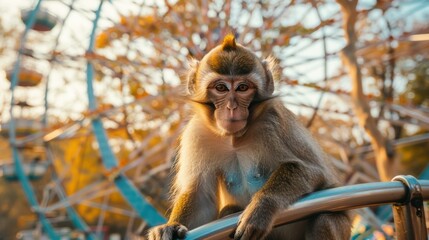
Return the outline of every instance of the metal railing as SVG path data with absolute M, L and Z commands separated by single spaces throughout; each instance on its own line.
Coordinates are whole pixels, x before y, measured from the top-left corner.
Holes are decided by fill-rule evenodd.
M 354 209 L 358 208 L 388 204 L 393 204 L 392 207 L 394 217 L 397 239 L 402 240 L 407 240 L 416 239 L 420 240 L 427 239 L 427 233 L 423 205 L 423 201 L 429 200 L 429 180 L 418 180 L 411 176 L 401 176 L 396 177 L 390 182 L 381 182 L 361 184 L 347 186 L 324 190 L 312 193 L 299 200 L 281 213 L 275 221 L 275 226 L 279 226 L 294 222 L 319 213 L 334 212 Z M 214 240 L 227 239 L 232 230 L 236 227 L 240 212 L 228 217 L 206 224 L 190 231 L 187 235 L 186 239 L 209 239 Z

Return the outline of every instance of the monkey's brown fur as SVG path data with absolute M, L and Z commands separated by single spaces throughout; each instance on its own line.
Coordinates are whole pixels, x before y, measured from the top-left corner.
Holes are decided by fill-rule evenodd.
M 274 83 L 279 75 L 279 70 L 272 58 L 261 61 L 256 55 L 236 42 L 232 35 L 228 35 L 222 44 L 207 54 L 200 62 L 196 62 L 190 70 L 187 83 L 189 96 L 193 103 L 194 114 L 185 128 L 181 138 L 177 166 L 177 173 L 173 189 L 174 193 L 174 204 L 168 223 L 154 228 L 149 232 L 149 240 L 171 239 L 184 236 L 186 231 L 238 210 L 244 210 L 234 234 L 235 239 L 350 239 L 350 221 L 346 213 L 324 214 L 272 230 L 273 222 L 277 214 L 304 195 L 314 191 L 336 186 L 337 182 L 332 170 L 327 163 L 323 152 L 304 127 L 299 124 L 292 112 L 286 109 L 281 101 L 273 97 Z

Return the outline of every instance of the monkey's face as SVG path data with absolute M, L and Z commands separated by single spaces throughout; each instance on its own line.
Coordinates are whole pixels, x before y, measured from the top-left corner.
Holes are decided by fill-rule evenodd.
M 236 43 L 233 35 L 227 35 L 223 43 L 209 52 L 201 61 L 192 61 L 187 80 L 188 94 L 190 98 L 195 104 L 196 113 L 205 120 L 208 126 L 218 134 L 240 136 L 246 132 L 246 127 L 249 124 L 251 116 L 256 116 L 252 111 L 250 106 L 255 106 L 257 102 L 260 102 L 271 97 L 274 89 L 273 76 L 273 72 L 276 73 L 274 61 L 270 59 L 261 61 L 254 53 L 241 45 Z
M 214 106 L 214 120 L 218 129 L 226 135 L 233 135 L 245 129 L 249 115 L 249 106 L 253 99 L 256 92 L 255 86 L 252 82 L 245 78 L 239 77 L 229 78 L 221 78 L 209 84 L 207 89 L 208 99 Z

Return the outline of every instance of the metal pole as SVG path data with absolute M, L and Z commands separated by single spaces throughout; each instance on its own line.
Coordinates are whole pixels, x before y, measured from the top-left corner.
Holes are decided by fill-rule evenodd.
M 427 233 L 424 210 L 423 203 L 423 197 L 422 188 L 419 182 L 415 177 L 409 175 L 405 176 L 401 175 L 393 178 L 392 181 L 398 181 L 404 184 L 406 188 L 407 195 L 403 202 L 393 204 L 392 206 L 395 225 L 398 240 L 423 240 L 427 239 Z
M 342 211 L 371 206 L 386 204 L 392 204 L 404 202 L 407 196 L 407 190 L 401 182 L 395 181 L 390 182 L 378 182 L 345 186 L 341 187 L 314 192 L 299 200 L 281 213 L 279 215 L 275 221 L 274 225 L 279 226 L 294 222 L 319 213 L 333 212 Z M 213 240 L 228 239 L 229 234 L 233 231 L 239 219 L 239 213 L 232 216 L 223 218 L 191 230 L 187 235 L 186 239 L 209 239 Z M 422 200 L 429 200 L 429 180 L 419 180 L 422 196 Z M 414 239 L 426 239 L 426 235 L 422 234 L 420 238 Z M 424 221 L 424 215 L 420 218 Z

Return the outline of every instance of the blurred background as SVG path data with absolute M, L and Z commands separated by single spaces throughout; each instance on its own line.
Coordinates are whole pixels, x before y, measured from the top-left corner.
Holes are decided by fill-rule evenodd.
M 284 102 L 312 132 L 326 151 L 345 185 L 389 180 L 397 174 L 411 174 L 420 178 L 429 178 L 429 2 L 425 0 L 326 0 L 285 1 L 281 0 L 238 1 L 196 0 L 192 1 L 172 0 L 145 1 L 141 0 L 56 0 L 12 1 L 0 0 L 0 200 L 0 239 L 55 239 L 61 236 L 65 239 L 130 239 L 143 233 L 149 227 L 163 222 L 169 207 L 168 189 L 171 179 L 170 168 L 174 160 L 177 139 L 189 115 L 188 106 L 180 98 L 182 91 L 181 78 L 185 75 L 189 58 L 198 59 L 219 43 L 227 33 L 234 33 L 239 43 L 255 51 L 262 58 L 273 54 L 283 69 L 277 92 Z M 353 231 L 354 239 L 391 239 L 393 232 L 390 208 L 357 209 Z

